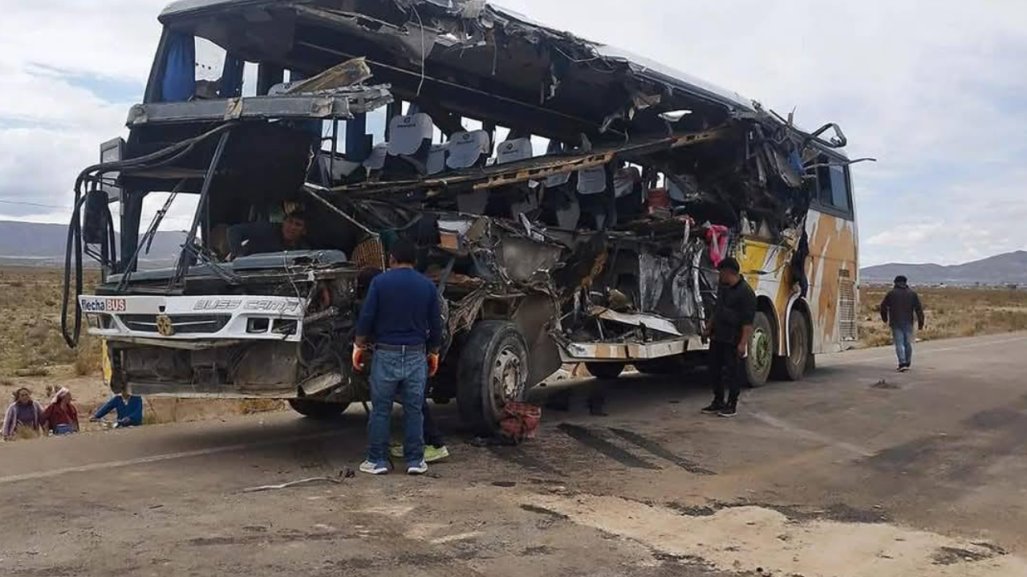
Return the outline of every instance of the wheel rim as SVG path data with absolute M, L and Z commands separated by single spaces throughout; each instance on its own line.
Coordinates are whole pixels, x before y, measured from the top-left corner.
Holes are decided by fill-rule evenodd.
M 757 374 L 761 374 L 769 368 L 771 360 L 771 354 L 770 337 L 762 330 L 758 329 L 753 332 L 751 349 L 750 353 L 753 358 L 753 367 Z
M 526 379 L 523 362 L 517 351 L 511 348 L 504 348 L 497 354 L 492 367 L 490 387 L 493 411 L 497 413 L 507 402 L 519 400 L 523 392 Z

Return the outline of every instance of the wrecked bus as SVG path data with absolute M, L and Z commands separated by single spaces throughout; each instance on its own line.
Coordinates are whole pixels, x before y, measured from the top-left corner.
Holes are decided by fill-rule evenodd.
M 160 14 L 163 31 L 142 102 L 128 111 L 128 138 L 103 144 L 100 162 L 79 175 L 69 241 L 64 335 L 74 347 L 84 315 L 89 334 L 102 337 L 111 386 L 149 395 L 286 399 L 300 414 L 328 417 L 369 398 L 368 383 L 349 364 L 356 316 L 371 277 L 386 266 L 387 247 L 398 238 L 412 239 L 420 249 L 418 267 L 439 286 L 446 332 L 442 366 L 430 389 L 436 403 L 456 399 L 461 417 L 478 430 L 492 429 L 508 401 L 518 399 L 566 363 L 583 363 L 597 377 L 614 378 L 629 364 L 646 373 L 673 373 L 688 354 L 707 348 L 702 331 L 716 299 L 716 263 L 729 254 L 737 257 L 760 302 L 745 370 L 756 387 L 772 376 L 797 380 L 813 367 L 815 354 L 840 350 L 856 337 L 857 236 L 845 136 L 831 123 L 811 133 L 749 99 L 620 50 L 549 28 L 481 0 L 182 0 Z M 145 271 L 138 266 L 170 206 L 186 195 L 197 205 L 175 264 Z M 92 294 L 82 294 L 82 253 L 101 261 L 104 279 Z M 306 235 L 300 244 L 280 242 L 281 222 L 302 212 Z M 144 230 L 142 202 L 156 192 L 171 194 Z

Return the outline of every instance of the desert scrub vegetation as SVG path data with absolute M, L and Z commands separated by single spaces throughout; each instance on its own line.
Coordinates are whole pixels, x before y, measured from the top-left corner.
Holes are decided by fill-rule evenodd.
M 915 288 L 920 296 L 925 310 L 926 328 L 917 335 L 921 340 L 935 340 L 949 338 L 974 336 L 1027 330 L 1027 291 L 1006 289 L 976 288 Z M 860 338 L 863 345 L 870 347 L 891 344 L 890 330 L 880 320 L 878 306 L 890 287 L 877 287 L 864 287 L 861 291 L 860 316 Z

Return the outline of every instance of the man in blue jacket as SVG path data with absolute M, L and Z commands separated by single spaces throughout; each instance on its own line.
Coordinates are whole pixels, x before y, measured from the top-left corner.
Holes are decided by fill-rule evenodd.
M 414 268 L 417 257 L 416 247 L 407 241 L 399 239 L 390 249 L 390 270 L 375 277 L 369 288 L 357 323 L 352 362 L 356 371 L 364 370 L 364 356 L 370 344 L 375 345 L 370 377 L 372 410 L 368 425 L 369 445 L 366 460 L 359 466 L 362 472 L 377 475 L 387 473 L 391 414 L 396 394 L 400 394 L 404 412 L 404 458 L 408 474 L 423 474 L 428 470 L 424 460 L 423 409 L 427 379 L 437 373 L 442 335 L 442 319 L 437 287 Z
M 116 411 L 116 426 L 120 427 L 141 426 L 143 421 L 143 402 L 142 397 L 131 394 L 127 386 L 120 394 L 114 396 L 98 409 L 90 419 L 91 422 L 99 421 L 112 411 Z

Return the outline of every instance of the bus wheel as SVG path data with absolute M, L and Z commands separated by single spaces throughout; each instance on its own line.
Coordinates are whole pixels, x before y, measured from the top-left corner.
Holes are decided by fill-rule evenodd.
M 772 367 L 774 348 L 774 337 L 771 323 L 764 312 L 757 312 L 754 319 L 753 331 L 748 348 L 748 355 L 745 361 L 745 370 L 749 385 L 753 387 L 763 386 L 768 381 Z
M 811 337 L 805 312 L 800 309 L 794 309 L 789 319 L 788 330 L 790 346 L 789 355 L 782 357 L 774 357 L 774 377 L 782 380 L 795 381 L 802 380 L 809 369 L 816 365 L 811 354 Z
M 323 402 L 306 399 L 289 399 L 288 402 L 291 408 L 298 413 L 306 417 L 317 420 L 329 420 L 337 417 L 343 413 L 349 405 L 349 403 L 337 403 Z
M 528 366 L 528 353 L 525 339 L 513 323 L 505 321 L 481 321 L 474 325 L 461 349 L 457 374 L 457 404 L 461 419 L 473 429 L 475 433 L 486 435 L 495 432 L 506 402 L 523 400 L 527 390 Z
M 625 363 L 611 362 L 586 362 L 585 365 L 590 374 L 597 378 L 610 380 L 618 378 L 626 367 Z

